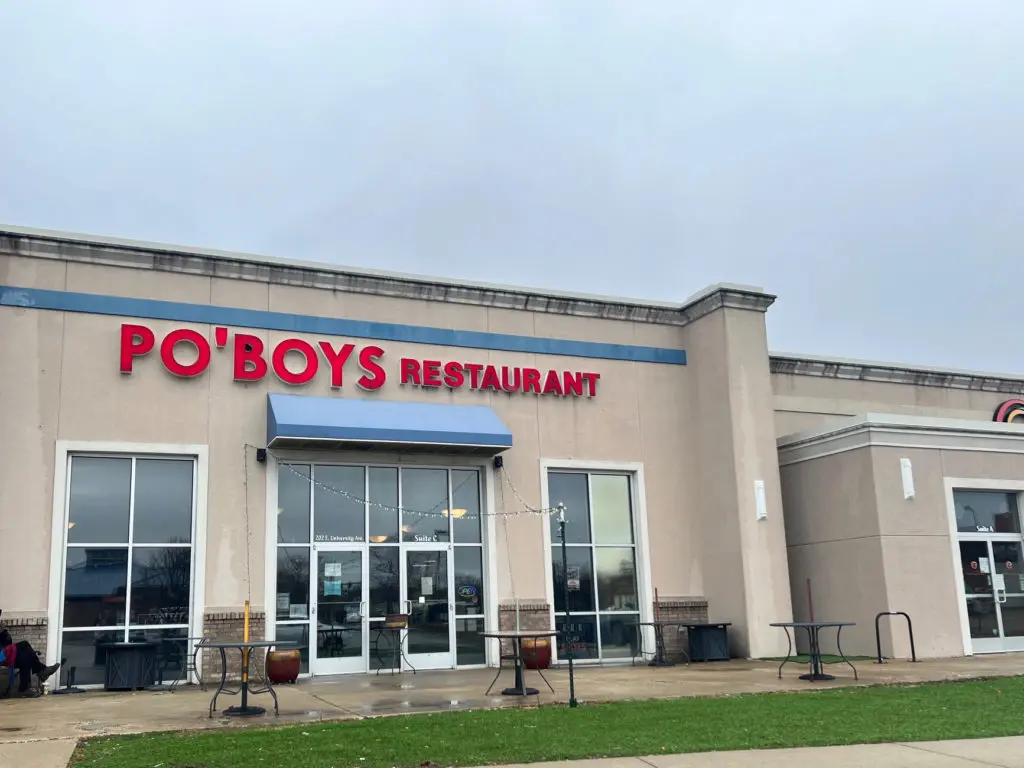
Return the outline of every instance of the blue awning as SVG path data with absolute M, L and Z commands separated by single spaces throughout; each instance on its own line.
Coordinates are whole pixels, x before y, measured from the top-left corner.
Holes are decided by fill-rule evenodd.
M 372 449 L 394 451 L 452 450 L 493 455 L 513 446 L 512 434 L 491 407 L 310 396 L 269 394 L 267 416 L 267 447 Z

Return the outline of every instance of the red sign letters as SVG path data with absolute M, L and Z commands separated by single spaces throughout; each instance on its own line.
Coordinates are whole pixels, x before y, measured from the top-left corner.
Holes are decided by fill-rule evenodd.
M 346 365 L 356 368 L 355 384 L 368 392 L 382 389 L 388 378 L 385 350 L 373 344 L 360 347 L 350 343 L 339 345 L 321 340 L 315 345 L 299 338 L 287 338 L 275 345 L 268 356 L 263 340 L 255 335 L 235 332 L 230 340 L 235 381 L 247 382 L 263 380 L 270 370 L 284 383 L 297 386 L 309 383 L 317 376 L 322 366 L 327 370 L 332 388 L 342 388 L 345 383 Z M 399 384 L 429 388 L 489 390 L 497 392 L 584 397 L 595 397 L 600 373 L 492 365 L 458 361 L 400 358 L 398 366 Z M 120 372 L 132 374 L 135 359 L 149 354 L 158 348 L 161 361 L 170 374 L 187 378 L 198 377 L 210 367 L 215 346 L 218 351 L 229 347 L 229 333 L 226 327 L 215 327 L 213 347 L 205 335 L 192 329 L 174 329 L 158 342 L 152 329 L 138 324 L 122 324 L 120 345 Z M 192 355 L 181 355 L 181 347 L 192 347 Z

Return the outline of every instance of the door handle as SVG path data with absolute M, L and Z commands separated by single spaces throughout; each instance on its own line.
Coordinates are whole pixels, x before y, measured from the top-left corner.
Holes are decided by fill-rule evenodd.
M 364 607 L 367 604 L 366 601 L 362 601 L 359 605 L 359 615 L 360 619 L 361 619 L 365 618 Z

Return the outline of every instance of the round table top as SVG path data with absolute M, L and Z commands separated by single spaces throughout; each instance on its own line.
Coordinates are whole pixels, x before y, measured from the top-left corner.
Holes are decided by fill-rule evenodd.
M 272 647 L 276 646 L 285 648 L 296 645 L 291 642 L 268 640 L 234 641 L 221 642 L 211 640 L 205 644 L 206 647 L 227 649 L 232 648 L 251 648 Z
M 546 637 L 553 637 L 560 633 L 556 630 L 501 630 L 481 633 L 482 636 L 487 638 L 502 639 L 533 638 Z
M 813 622 L 783 622 L 771 623 L 770 626 L 782 628 L 786 627 L 793 628 L 806 628 L 847 627 L 855 626 L 855 622 L 815 621 Z

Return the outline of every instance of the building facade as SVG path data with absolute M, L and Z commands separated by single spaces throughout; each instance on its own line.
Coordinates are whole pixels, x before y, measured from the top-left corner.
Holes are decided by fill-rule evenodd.
M 388 614 L 409 614 L 402 663 L 420 670 L 495 665 L 499 649 L 481 633 L 498 628 L 572 626 L 580 663 L 628 662 L 652 618 L 676 617 L 730 622 L 732 653 L 767 658 L 786 653 L 786 635 L 768 624 L 809 615 L 808 585 L 816 615 L 858 622 L 843 643 L 848 652 L 874 652 L 874 614 L 892 609 L 912 612 L 920 656 L 1023 649 L 1024 623 L 1017 615 L 1021 537 L 1018 492 L 1024 492 L 1023 429 L 1000 404 L 1024 392 L 1024 379 L 769 355 L 764 316 L 776 298 L 750 286 L 716 285 L 677 306 L 464 283 L 136 242 L 5 227 L 0 233 L 0 413 L 7 438 L 0 449 L 0 523 L 5 569 L 22 587 L 5 593 L 4 620 L 77 669 L 79 683 L 99 682 L 104 643 L 144 638 L 184 652 L 197 636 L 239 637 L 246 603 L 255 633 L 300 645 L 304 671 L 313 675 L 370 672 L 382 662 L 380 625 Z M 902 629 L 885 625 L 885 652 L 904 653 Z M 562 563 L 559 516 L 564 514 L 566 568 Z

